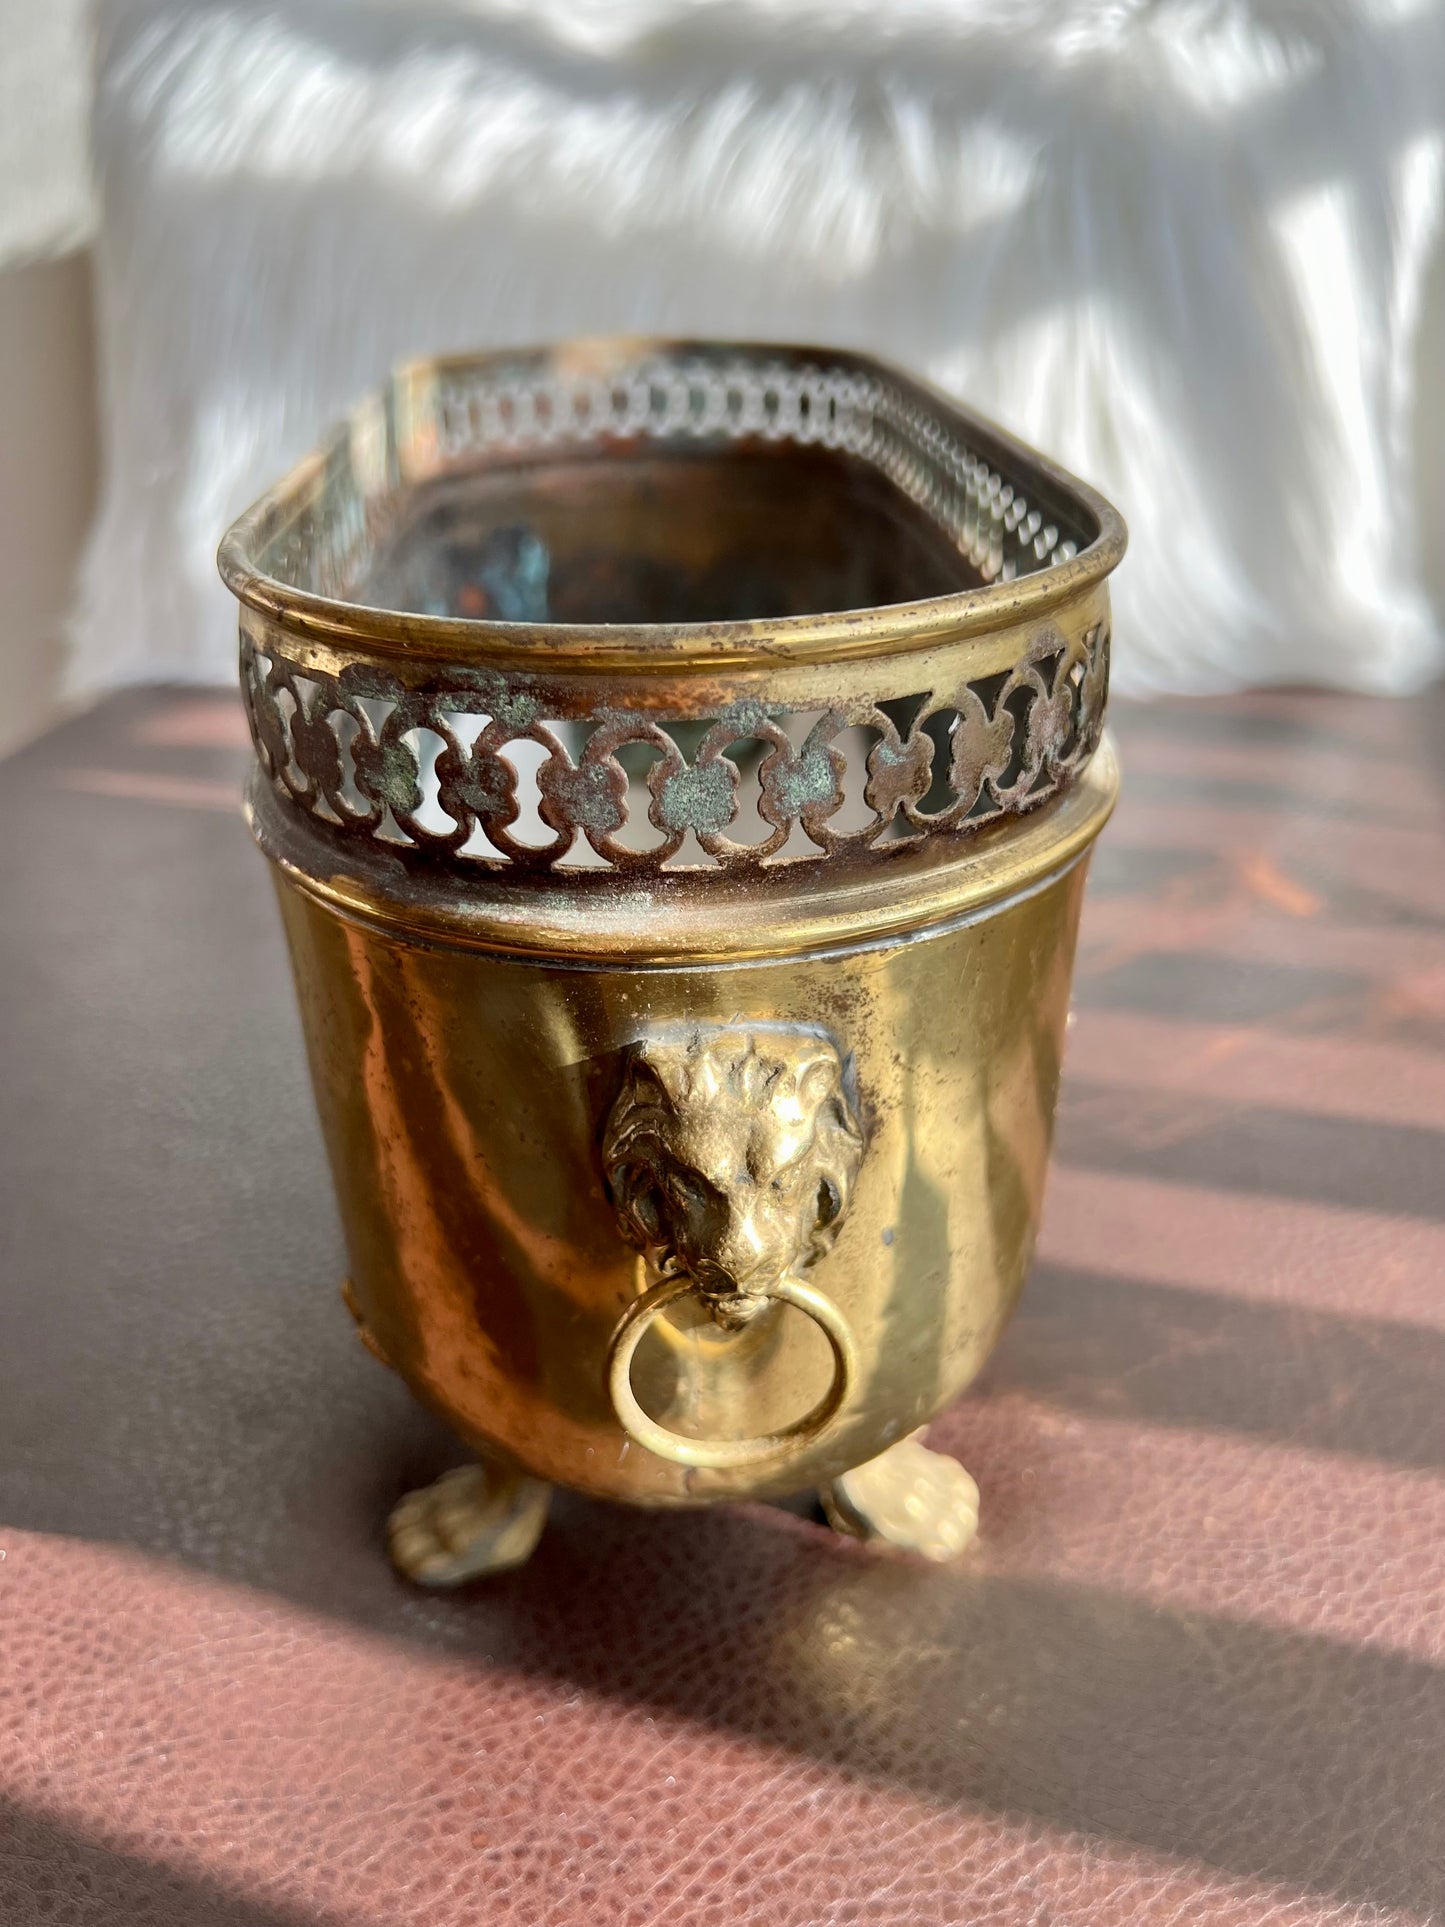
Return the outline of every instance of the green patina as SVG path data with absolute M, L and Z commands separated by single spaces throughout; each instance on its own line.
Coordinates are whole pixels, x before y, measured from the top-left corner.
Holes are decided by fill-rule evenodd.
M 832 760 L 825 749 L 815 749 L 801 755 L 770 774 L 768 788 L 785 814 L 796 817 L 808 806 L 834 800 L 837 795 L 837 781 Z
M 499 817 L 505 815 L 511 807 L 512 798 L 503 786 L 492 787 L 482 782 L 475 781 L 459 786 L 458 800 L 476 815 L 485 818 Z
M 627 816 L 619 793 L 625 788 L 625 775 L 604 765 L 589 765 L 553 779 L 554 788 L 568 815 L 578 827 L 601 834 L 616 831 Z
M 379 796 L 394 812 L 411 813 L 420 807 L 422 801 L 417 763 L 410 749 L 402 742 L 384 744 L 380 754 L 380 764 L 376 786 Z
M 494 719 L 506 728 L 521 731 L 528 730 L 537 719 L 540 708 L 537 699 L 528 694 L 520 692 L 511 692 L 501 689 L 493 699 L 492 713 Z
M 902 768 L 916 760 L 919 754 L 919 746 L 906 743 L 894 744 L 884 738 L 876 743 L 870 754 L 879 767 L 893 769 Z
M 664 825 L 671 830 L 718 831 L 730 823 L 736 812 L 734 793 L 736 777 L 731 765 L 719 760 L 687 768 L 668 778 L 663 785 L 659 799 L 659 813 Z
M 451 672 L 453 686 L 440 706 L 451 707 L 468 714 L 485 713 L 505 728 L 520 731 L 527 731 L 539 716 L 541 706 L 537 698 L 525 692 L 513 690 L 498 671 L 457 665 Z
M 754 701 L 742 700 L 724 709 L 717 720 L 735 730 L 739 739 L 769 725 L 773 720 L 766 708 Z

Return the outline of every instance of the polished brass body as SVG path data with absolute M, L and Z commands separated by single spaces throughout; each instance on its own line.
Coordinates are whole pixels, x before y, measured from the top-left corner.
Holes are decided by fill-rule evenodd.
M 242 601 L 243 673 L 259 751 L 251 822 L 274 866 L 350 1258 L 349 1300 L 370 1344 L 474 1449 L 534 1479 L 652 1505 L 831 1487 L 839 1524 L 865 1531 L 868 1481 L 833 1484 L 904 1441 L 971 1381 L 998 1337 L 1024 1280 L 1042 1200 L 1086 858 L 1115 798 L 1115 763 L 1100 734 L 1107 655 L 1107 575 L 1123 549 L 1118 517 L 1086 489 L 932 393 L 859 359 L 811 351 L 619 343 L 412 368 L 226 538 L 222 569 Z

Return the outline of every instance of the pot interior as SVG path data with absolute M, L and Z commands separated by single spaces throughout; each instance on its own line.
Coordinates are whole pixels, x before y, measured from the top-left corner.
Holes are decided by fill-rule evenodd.
M 766 446 L 701 452 L 660 448 L 497 465 L 427 483 L 409 493 L 401 516 L 365 563 L 351 593 L 362 604 L 416 614 L 529 622 L 670 624 L 777 618 L 884 606 L 977 588 L 985 579 L 940 526 L 876 468 L 848 454 L 815 448 Z

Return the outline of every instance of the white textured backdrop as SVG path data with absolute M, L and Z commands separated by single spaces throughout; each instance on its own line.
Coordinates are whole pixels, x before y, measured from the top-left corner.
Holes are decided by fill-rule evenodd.
M 0 269 L 17 260 L 66 253 L 89 239 L 94 223 L 94 204 L 86 156 L 86 125 L 90 67 L 85 0 L 0 0 Z
M 95 209 L 86 155 L 89 62 L 83 0 L 0 0 L 0 592 L 0 754 L 52 720 L 65 670 L 61 634 L 95 494 L 97 462 L 90 274 L 81 247 L 93 230 Z
M 96 143 L 105 195 L 98 279 L 108 455 L 102 508 L 75 624 L 72 680 L 78 689 L 143 675 L 229 676 L 234 622 L 211 559 L 222 526 L 399 354 L 620 330 L 808 338 L 867 347 L 924 370 L 1065 460 L 1118 499 L 1134 537 L 1118 590 L 1118 679 L 1133 690 L 1308 679 L 1403 691 L 1441 666 L 1441 636 L 1422 585 L 1419 465 L 1442 425 L 1440 401 L 1421 386 L 1422 312 L 1441 229 L 1445 147 L 1445 17 L 1437 0 L 814 0 L 476 0 L 448 7 L 355 0 L 102 0 Z

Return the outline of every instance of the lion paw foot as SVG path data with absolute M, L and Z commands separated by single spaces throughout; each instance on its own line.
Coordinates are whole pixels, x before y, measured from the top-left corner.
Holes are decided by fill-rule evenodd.
M 979 1493 L 974 1479 L 953 1459 L 924 1447 L 920 1434 L 912 1434 L 872 1460 L 844 1474 L 820 1490 L 820 1498 L 830 1523 L 839 1531 L 864 1540 L 879 1542 L 940 1562 L 956 1558 L 966 1550 L 978 1533 Z
M 405 1496 L 395 1506 L 388 1520 L 389 1551 L 396 1570 L 416 1583 L 433 1588 L 454 1587 L 481 1576 L 499 1574 L 523 1565 L 536 1547 L 546 1519 L 551 1487 L 494 1464 L 478 1463 L 451 1470 L 428 1486 Z

